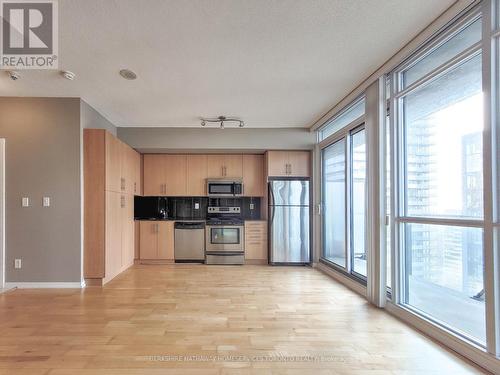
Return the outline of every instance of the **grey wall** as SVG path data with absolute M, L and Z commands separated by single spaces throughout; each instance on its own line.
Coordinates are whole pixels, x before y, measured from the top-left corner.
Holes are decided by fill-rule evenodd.
M 79 282 L 81 275 L 80 139 L 80 98 L 28 98 L 0 97 L 0 138 L 6 138 L 6 282 Z M 50 196 L 52 206 L 47 208 L 42 207 L 42 196 Z M 21 208 L 21 200 L 23 196 L 30 197 L 31 207 Z M 22 268 L 17 270 L 13 266 L 15 258 L 22 258 Z
M 80 107 L 80 119 L 82 128 L 93 128 L 104 129 L 108 131 L 112 134 L 116 136 L 117 134 L 117 128 L 92 107 L 88 104 L 85 101 L 81 100 Z
M 123 128 L 118 128 L 118 137 L 126 143 L 142 152 L 184 151 L 203 152 L 231 150 L 238 151 L 255 151 L 289 149 L 313 149 L 315 142 L 315 134 L 306 129 L 300 128 L 275 128 L 271 129 L 247 128 L 227 128 L 223 130 L 211 128 Z

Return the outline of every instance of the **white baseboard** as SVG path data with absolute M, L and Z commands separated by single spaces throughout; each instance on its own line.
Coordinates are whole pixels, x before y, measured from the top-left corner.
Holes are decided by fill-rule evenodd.
M 85 282 L 5 282 L 5 288 L 8 289 L 12 288 L 25 289 L 30 289 L 51 288 L 49 289 L 58 288 L 77 288 L 79 289 L 85 287 Z
M 431 322 L 423 318 L 409 312 L 403 308 L 390 302 L 388 302 L 385 308 L 387 312 L 417 329 L 417 330 L 430 337 L 457 353 L 463 356 L 494 374 L 500 374 L 500 360 L 493 355 L 485 351 L 484 349 L 463 341 L 461 338 L 436 326 Z
M 366 298 L 367 294 L 367 290 L 365 286 L 355 281 L 348 277 L 343 275 L 339 272 L 337 272 L 329 267 L 320 262 L 316 264 L 315 268 L 338 281 L 350 289 Z

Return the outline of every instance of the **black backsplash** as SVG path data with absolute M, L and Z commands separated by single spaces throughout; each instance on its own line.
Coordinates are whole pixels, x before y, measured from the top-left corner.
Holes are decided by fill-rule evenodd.
M 257 197 L 218 198 L 196 197 L 135 197 L 135 219 L 163 219 L 167 218 L 171 220 L 202 220 L 206 219 L 207 211 L 207 206 L 234 206 L 241 207 L 243 220 L 256 220 L 260 219 L 261 198 Z M 159 209 L 155 207 L 163 208 L 166 207 L 167 215 L 165 218 Z M 199 208 L 195 209 L 197 203 Z M 253 209 L 250 208 L 253 203 Z

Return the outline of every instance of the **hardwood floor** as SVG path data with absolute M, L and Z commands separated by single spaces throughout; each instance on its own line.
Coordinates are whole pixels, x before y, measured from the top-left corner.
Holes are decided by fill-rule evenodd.
M 456 374 L 481 373 L 481 370 L 443 348 L 386 313 L 369 305 L 363 298 L 316 270 L 310 268 L 253 266 L 177 265 L 141 265 L 133 267 L 102 288 L 88 288 L 84 290 L 17 290 L 0 295 L 0 374 L 26 374 L 75 375 L 108 374 L 116 375 L 217 374 Z

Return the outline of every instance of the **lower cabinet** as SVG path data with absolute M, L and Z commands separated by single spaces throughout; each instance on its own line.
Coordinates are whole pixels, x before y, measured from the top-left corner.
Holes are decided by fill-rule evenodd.
M 140 235 L 139 248 L 140 261 L 174 261 L 174 221 L 140 221 L 140 227 L 139 231 Z
M 107 191 L 105 192 L 106 206 L 105 231 L 105 249 L 104 253 L 105 261 L 105 271 L 103 279 L 104 284 L 134 264 L 134 225 L 133 196 L 130 195 Z
M 245 221 L 245 260 L 247 263 L 266 264 L 268 257 L 267 232 L 267 221 Z

